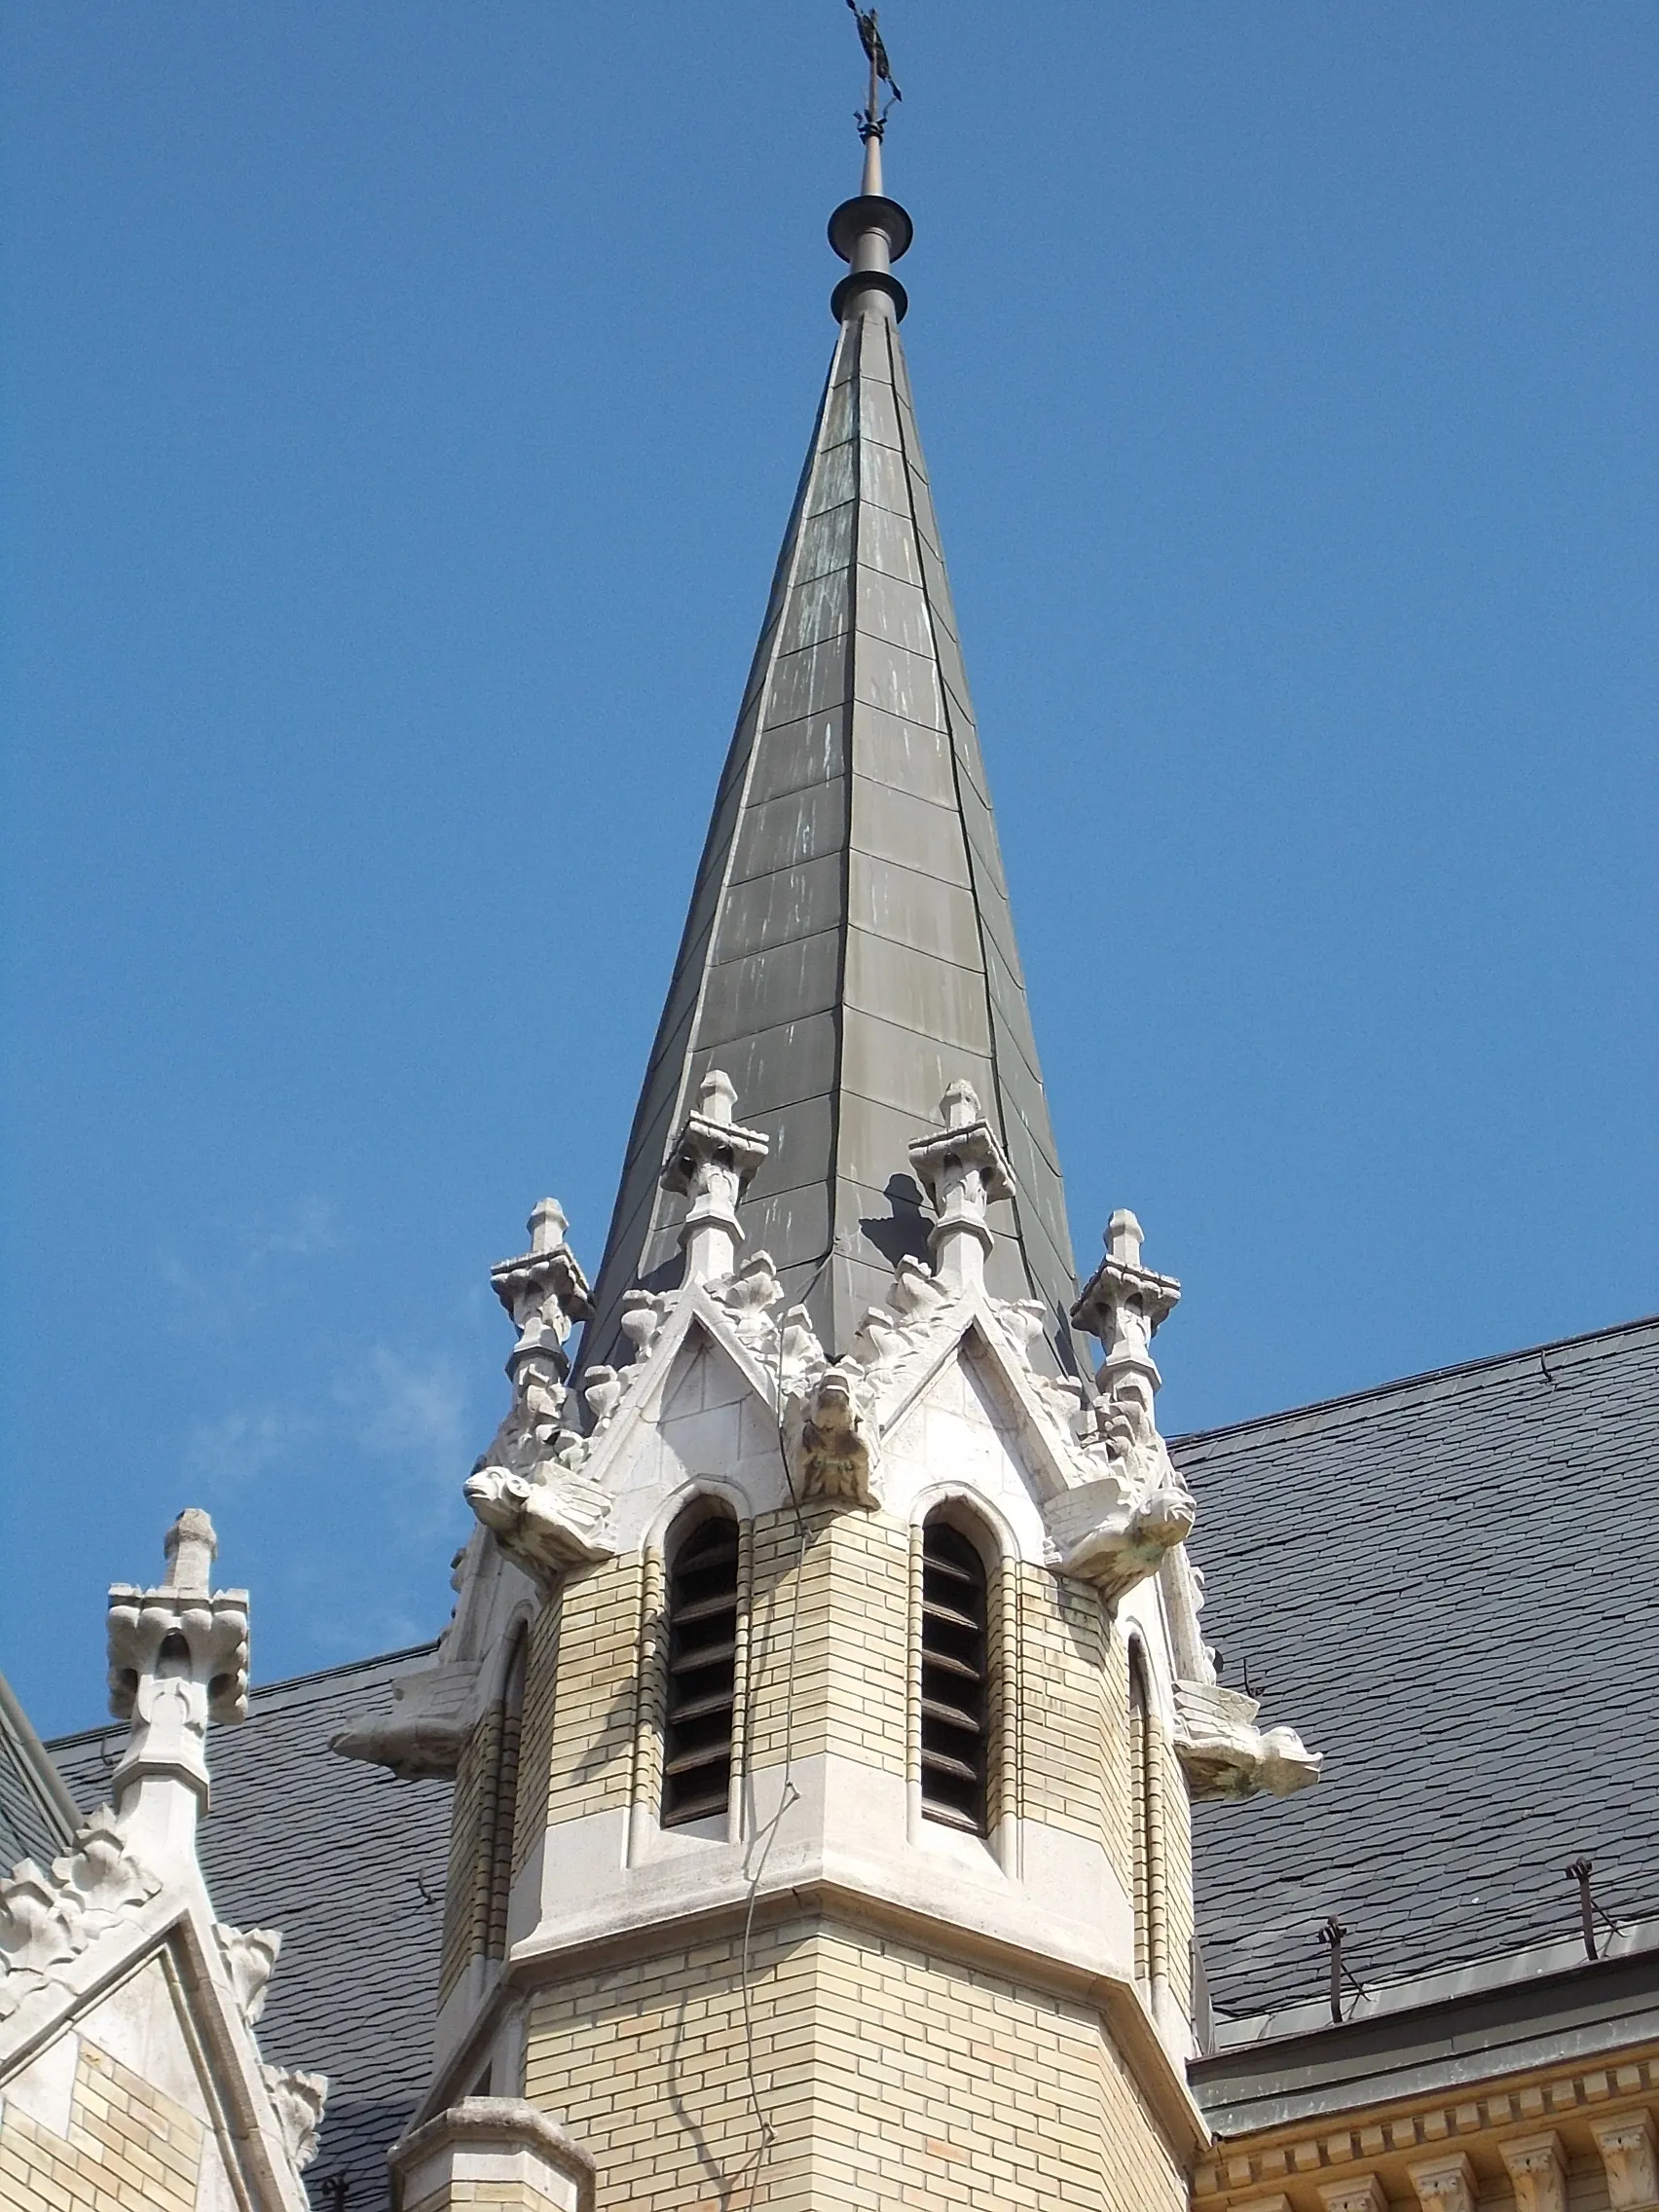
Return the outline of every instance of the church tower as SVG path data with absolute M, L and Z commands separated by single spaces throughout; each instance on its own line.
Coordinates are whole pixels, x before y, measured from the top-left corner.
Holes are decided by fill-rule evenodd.
M 1080 1291 L 990 804 L 900 333 L 910 217 L 883 191 L 880 39 L 861 17 L 872 69 L 862 191 L 834 211 L 836 344 L 637 1111 L 608 1241 L 590 1288 L 555 1201 L 536 1207 L 529 1251 L 493 1272 L 516 1329 L 510 1413 L 465 1489 L 481 1525 L 458 1566 L 459 1604 L 436 1667 L 409 1682 L 398 1712 L 338 1747 L 407 1772 L 454 1772 L 457 1786 L 434 2083 L 422 2120 L 393 2155 L 406 2212 L 472 2200 L 652 2212 L 1037 2206 L 1176 2212 L 1204 2133 L 1184 2076 L 1196 2040 L 1189 1799 L 1299 1787 L 1318 1762 L 1214 1679 L 1183 1544 L 1196 1512 L 1156 1429 L 1152 1341 L 1179 1287 L 1145 1265 L 1135 1217 L 1113 1215 L 1104 1259 Z

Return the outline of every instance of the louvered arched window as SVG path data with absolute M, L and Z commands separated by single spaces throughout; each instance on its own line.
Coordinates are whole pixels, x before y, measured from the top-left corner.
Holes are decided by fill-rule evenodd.
M 923 1817 L 976 1833 L 986 1833 L 990 1702 L 987 1574 L 979 1547 L 951 1521 L 936 1513 L 923 1526 L 920 1622 L 920 1787 Z
M 667 1671 L 662 1820 L 664 1826 L 723 1815 L 729 1805 L 737 1649 L 739 1537 L 736 1522 L 724 1510 L 704 1508 L 682 1523 L 669 1546 L 667 1614 Z

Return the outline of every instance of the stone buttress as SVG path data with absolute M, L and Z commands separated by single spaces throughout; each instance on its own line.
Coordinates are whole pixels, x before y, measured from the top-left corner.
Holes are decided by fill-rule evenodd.
M 507 2201 L 626 2207 L 1180 2207 L 1205 2132 L 1184 2081 L 1195 2039 L 1188 1797 L 1296 1788 L 1317 1763 L 1215 1680 L 1183 1545 L 1195 1509 L 1156 1428 L 1151 1340 L 1179 1290 L 1142 1264 L 1138 1224 L 1114 1215 L 1106 1258 L 1081 1292 L 898 327 L 909 219 L 883 192 L 872 118 L 864 188 L 830 222 L 844 259 L 834 356 L 637 1115 L 607 1249 L 591 1288 L 553 1200 L 535 1209 L 530 1251 L 494 1272 L 517 1330 L 509 1415 L 465 1488 L 481 1525 L 458 1566 L 459 1605 L 436 1668 L 409 1682 L 398 1714 L 340 1748 L 406 1771 L 456 1774 L 455 1837 L 432 2090 L 396 2158 L 409 2205 L 459 2202 L 465 2160 L 496 2160 Z

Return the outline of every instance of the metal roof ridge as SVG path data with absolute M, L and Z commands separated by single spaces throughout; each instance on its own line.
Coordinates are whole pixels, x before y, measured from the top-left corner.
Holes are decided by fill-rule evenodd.
M 1341 2024 L 1349 2026 L 1415 2010 L 1438 2008 L 1458 1998 L 1491 1995 L 1515 1986 L 1563 1979 L 1659 1953 L 1659 1918 L 1624 1922 L 1604 1936 L 1604 1946 L 1594 1961 L 1586 1957 L 1582 1938 L 1576 1934 L 1495 1952 L 1416 1973 L 1365 1983 Z M 1216 2015 L 1210 2059 L 1227 2059 L 1262 2046 L 1323 2033 L 1333 2027 L 1328 2001 L 1322 1997 L 1245 2015 Z

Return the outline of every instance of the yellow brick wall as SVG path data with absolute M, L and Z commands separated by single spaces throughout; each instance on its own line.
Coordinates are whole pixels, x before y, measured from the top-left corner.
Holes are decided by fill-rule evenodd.
M 567 1576 L 562 1589 L 559 1627 L 554 1653 L 552 1710 L 548 1728 L 546 1820 L 564 1822 L 625 1806 L 629 1803 L 639 1693 L 643 1560 L 635 1553 Z
M 553 1722 L 557 1683 L 557 1663 L 562 1613 L 561 1593 L 556 1592 L 545 1601 L 531 1623 L 519 1754 L 519 1779 L 512 1851 L 512 1877 L 523 1871 L 545 1831 L 551 1769 Z
M 491 1708 L 477 1723 L 459 1763 L 451 1816 L 451 1831 L 439 1985 L 440 2002 L 459 1983 L 469 1961 L 483 1952 L 489 1916 L 496 1788 L 501 1715 L 498 1708 Z
M 91 2043 L 82 2041 L 73 2086 L 68 2136 L 60 2139 L 8 2103 L 0 2125 L 0 2202 L 11 2212 L 195 2212 L 203 2155 L 203 2129 L 198 2120 Z
M 1086 1584 L 1061 1581 L 1038 1567 L 1017 1567 L 1021 1705 L 1018 1729 L 1021 1748 L 1020 1802 L 1023 1816 L 1083 1837 L 1100 1846 L 1126 1888 L 1132 1880 L 1132 1852 L 1126 1800 L 1128 1776 L 1126 1658 L 1097 1595 Z
M 1186 2212 L 1185 2174 L 1150 2120 L 1097 2015 L 1086 2007 L 835 1922 L 802 1916 L 755 1936 L 746 2008 L 739 1938 L 712 1942 L 573 1979 L 535 2000 L 530 2026 L 526 2093 L 558 2116 L 598 2161 L 597 2212 L 886 2212 L 893 2206 L 971 2212 Z M 760 2115 L 756 2114 L 748 2072 L 751 2038 Z
M 1165 1906 L 1167 1930 L 1167 1972 L 1170 1988 L 1185 2012 L 1191 2015 L 1193 1997 L 1193 1938 L 1195 1931 L 1193 1881 L 1191 1805 L 1182 1769 L 1168 1737 L 1155 1716 L 1153 1727 L 1153 1755 L 1159 1759 L 1163 1777 Z
M 902 1777 L 905 1770 L 908 1679 L 909 1541 L 907 1526 L 885 1515 L 810 1505 L 798 1521 L 793 1510 L 761 1516 L 754 1525 L 749 1656 L 750 1706 L 746 1762 L 751 1769 L 780 1764 L 789 1747 L 796 1759 L 833 1753 Z M 804 1524 L 808 1545 L 802 1565 L 800 1531 Z

